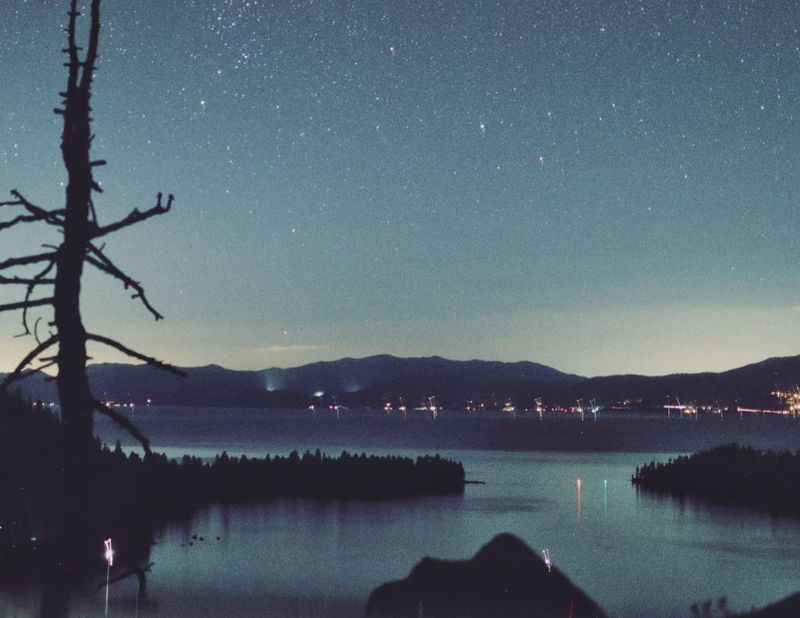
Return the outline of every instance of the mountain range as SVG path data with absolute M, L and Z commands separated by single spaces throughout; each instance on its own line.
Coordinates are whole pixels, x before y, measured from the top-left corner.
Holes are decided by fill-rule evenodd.
M 641 400 L 644 405 L 661 405 L 667 397 L 677 397 L 682 400 L 759 403 L 768 402 L 770 392 L 778 387 L 790 387 L 800 383 L 800 356 L 773 358 L 728 371 L 658 376 L 620 375 L 590 378 L 563 372 L 534 362 L 460 361 L 438 357 L 402 358 L 389 355 L 379 355 L 359 359 L 351 358 L 309 364 L 293 368 L 275 368 L 251 371 L 232 370 L 215 365 L 185 368 L 188 378 L 182 379 L 145 365 L 95 364 L 88 368 L 95 395 L 105 400 L 145 402 L 149 399 L 160 405 L 183 405 L 281 407 L 306 406 L 315 396 L 321 401 L 336 401 L 347 404 L 376 403 L 401 396 L 412 405 L 428 395 L 436 395 L 441 402 L 459 406 L 468 400 L 505 399 L 526 403 L 533 397 L 542 396 L 551 401 L 571 402 L 578 398 L 593 398 L 606 403 L 624 400 Z M 56 399 L 55 383 L 43 373 L 26 380 L 20 388 L 28 398 L 49 401 Z

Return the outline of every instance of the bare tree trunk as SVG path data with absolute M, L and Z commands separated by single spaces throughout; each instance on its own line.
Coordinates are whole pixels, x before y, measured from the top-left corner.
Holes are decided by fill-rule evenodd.
M 92 171 L 105 164 L 103 160 L 92 160 L 91 93 L 98 55 L 100 27 L 100 0 L 91 0 L 88 45 L 82 59 L 76 40 L 76 22 L 80 14 L 77 0 L 68 0 L 67 47 L 63 50 L 67 57 L 68 77 L 62 107 L 54 110 L 63 120 L 61 150 L 68 177 L 65 208 L 48 210 L 35 205 L 16 190 L 11 191 L 13 200 L 0 202 L 0 208 L 19 208 L 23 213 L 0 224 L 0 231 L 27 223 L 43 223 L 57 228 L 64 234 L 61 244 L 47 252 L 0 260 L 0 285 L 26 286 L 25 300 L 0 306 L 0 312 L 22 310 L 23 335 L 34 335 L 38 344 L 0 384 L 0 390 L 47 367 L 58 365 L 57 382 L 64 433 L 64 494 L 59 502 L 64 507 L 56 535 L 63 561 L 74 572 L 79 572 L 98 549 L 91 541 L 90 518 L 90 460 L 93 450 L 93 413 L 98 412 L 108 416 L 132 435 L 149 454 L 149 442 L 125 415 L 118 413 L 95 399 L 91 391 L 87 373 L 87 341 L 111 347 L 122 353 L 178 375 L 185 375 L 182 371 L 136 351 L 110 338 L 87 332 L 81 317 L 81 280 L 85 263 L 117 280 L 159 321 L 163 317 L 149 302 L 141 284 L 123 271 L 105 254 L 105 246 L 95 242 L 110 234 L 170 211 L 173 201 L 172 195 L 162 204 L 162 193 L 158 194 L 155 206 L 143 211 L 135 208 L 125 218 L 104 226 L 99 225 L 92 194 L 103 192 Z M 31 330 L 27 312 L 46 306 L 53 306 L 55 331 L 44 342 L 38 335 L 39 317 Z M 4 276 L 5 270 L 45 263 L 44 269 L 34 276 Z M 32 298 L 36 290 L 53 286 L 53 294 L 47 297 Z M 41 356 L 54 345 L 60 346 L 56 356 Z M 38 358 L 43 364 L 35 369 L 27 369 Z
M 74 549 L 79 550 L 88 543 L 87 523 L 89 505 L 88 478 L 94 404 L 87 376 L 86 332 L 80 313 L 81 278 L 89 241 L 89 221 L 93 184 L 90 156 L 91 138 L 89 101 L 92 76 L 84 71 L 93 71 L 99 25 L 96 21 L 98 6 L 96 1 L 92 6 L 93 20 L 90 45 L 91 63 L 86 61 L 82 80 L 77 79 L 77 50 L 74 39 L 74 21 L 77 16 L 74 2 L 70 14 L 70 77 L 65 98 L 64 123 L 61 148 L 64 163 L 68 173 L 64 222 L 64 240 L 58 251 L 54 293 L 55 324 L 59 333 L 58 372 L 57 383 L 65 434 L 64 454 L 65 495 L 64 510 L 65 538 L 74 539 Z M 76 557 L 80 561 L 82 552 L 78 551 Z

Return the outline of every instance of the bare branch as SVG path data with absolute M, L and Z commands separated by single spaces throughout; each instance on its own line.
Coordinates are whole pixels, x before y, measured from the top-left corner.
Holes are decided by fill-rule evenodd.
M 148 219 L 152 217 L 168 213 L 171 209 L 174 201 L 174 196 L 169 193 L 166 206 L 162 206 L 162 194 L 158 193 L 157 198 L 157 202 L 155 206 L 143 212 L 135 209 L 123 219 L 117 222 L 102 227 L 98 227 L 91 235 L 92 238 L 98 238 Z
M 12 267 L 28 265 L 56 259 L 56 251 L 17 258 L 11 258 L 4 261 L 0 262 L 0 270 L 4 270 Z
M 43 372 L 43 370 L 53 366 L 57 366 L 58 362 L 54 360 L 51 360 L 46 362 L 38 367 L 22 371 L 15 379 L 14 382 L 18 382 L 30 377 L 34 376 Z M 55 379 L 45 374 L 45 381 L 50 381 Z
M 28 376 L 23 375 L 27 366 L 48 349 L 57 343 L 59 339 L 58 336 L 52 336 L 40 344 L 22 359 L 13 372 L 7 376 L 0 385 L 0 392 L 4 392 L 11 383 Z
M 25 297 L 25 302 L 29 302 L 32 295 L 38 283 L 36 283 L 48 275 L 51 270 L 57 265 L 54 259 L 39 273 L 34 277 L 33 282 L 28 285 Z M 28 323 L 28 305 L 23 309 L 22 318 L 21 320 L 24 330 L 18 337 L 30 335 L 31 333 Z
M 12 383 L 16 383 L 41 373 L 45 369 L 57 365 L 57 361 L 50 361 L 38 367 L 24 370 L 15 376 L 13 380 L 9 381 L 8 385 L 9 387 Z M 54 378 L 45 375 L 45 381 L 49 381 Z M 0 385 L 0 392 L 3 391 L 2 385 Z
M 41 306 L 52 305 L 54 302 L 54 298 L 50 297 L 46 298 L 25 301 L 3 305 L 0 305 L 0 312 L 13 311 Z
M 139 282 L 133 279 L 116 266 L 104 253 L 102 249 L 90 244 L 89 250 L 96 258 L 86 255 L 86 261 L 107 274 L 122 281 L 125 289 L 131 288 L 136 292 L 132 296 L 133 299 L 139 299 L 145 307 L 154 317 L 156 321 L 163 319 L 163 315 L 152 306 L 146 296 L 144 289 Z
M 20 215 L 10 220 L 5 222 L 0 222 L 0 231 L 13 227 L 21 223 L 27 223 L 41 221 L 42 218 L 34 215 L 28 216 Z
M 34 204 L 22 195 L 18 190 L 14 189 L 10 193 L 17 199 L 13 202 L 6 202 L 5 205 L 19 205 L 24 207 L 32 215 L 52 225 L 63 226 L 64 222 L 62 216 L 63 210 L 50 211 Z
M 68 47 L 67 52 L 69 56 L 69 68 L 67 90 L 64 97 L 69 97 L 74 91 L 78 83 L 78 73 L 80 64 L 80 60 L 78 54 L 78 48 L 76 44 L 76 19 L 80 14 L 77 9 L 77 0 L 70 0 L 70 9 L 68 13 L 69 19 L 67 30 L 68 36 Z
M 104 415 L 110 418 L 117 424 L 125 430 L 135 439 L 141 444 L 146 454 L 151 454 L 150 444 L 149 440 L 135 425 L 129 418 L 117 412 L 111 408 L 98 401 L 95 404 L 95 410 Z
M 38 331 L 40 322 L 42 321 L 42 317 L 37 317 L 37 318 L 34 324 L 34 329 L 33 334 L 34 338 L 37 342 L 41 344 L 42 340 L 40 339 Z
M 91 11 L 91 23 L 89 41 L 89 47 L 84 62 L 83 73 L 81 77 L 80 89 L 88 96 L 95 70 L 99 44 L 100 18 L 100 0 L 92 0 Z
M 96 210 L 94 204 L 94 202 L 91 198 L 89 201 L 90 219 L 91 222 L 94 226 L 98 220 Z
M 7 277 L 0 275 L 0 285 L 52 285 L 55 283 L 55 279 L 36 278 L 32 279 L 28 278 L 12 277 Z
M 33 205 L 24 200 L 14 202 L 5 202 L 0 205 L 16 205 L 23 206 L 32 214 L 26 215 L 20 215 L 8 221 L 0 222 L 0 231 L 11 228 L 21 223 L 27 223 L 44 222 L 55 226 L 64 227 L 64 220 L 57 214 Z
M 188 377 L 185 372 L 172 365 L 163 362 L 157 359 L 135 351 L 112 339 L 99 335 L 88 333 L 86 335 L 87 341 L 94 341 L 113 348 L 128 356 L 142 361 L 149 365 L 181 377 Z

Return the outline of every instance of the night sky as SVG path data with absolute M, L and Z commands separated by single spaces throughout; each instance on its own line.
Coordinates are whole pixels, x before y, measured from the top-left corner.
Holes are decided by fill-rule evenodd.
M 105 0 L 100 63 L 94 92 L 95 156 L 110 160 L 97 174 L 107 192 L 96 200 L 101 223 L 153 205 L 158 190 L 177 194 L 174 212 L 111 237 L 108 254 L 146 284 L 150 298 L 168 319 L 158 324 L 111 279 L 87 276 L 83 307 L 88 326 L 179 364 L 259 368 L 378 353 L 514 360 L 529 359 L 581 374 L 715 370 L 800 351 L 800 4 L 794 1 L 416 1 Z M 66 80 L 62 54 L 66 1 L 2 0 L 0 12 L 0 190 L 18 189 L 39 205 L 62 208 L 65 173 L 59 154 L 60 118 L 52 113 Z M 0 234 L 2 258 L 34 251 L 55 237 L 43 225 Z M 18 317 L 1 316 L 0 370 L 9 370 L 33 341 L 15 339 Z M 17 300 L 10 289 L 1 288 L 0 301 Z M 98 348 L 95 360 L 113 359 Z

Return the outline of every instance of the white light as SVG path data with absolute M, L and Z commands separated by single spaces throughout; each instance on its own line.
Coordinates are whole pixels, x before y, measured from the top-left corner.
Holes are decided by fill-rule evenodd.
M 104 556 L 107 562 L 109 568 L 113 566 L 114 552 L 112 546 L 112 540 L 109 538 L 104 541 L 105 551 Z

